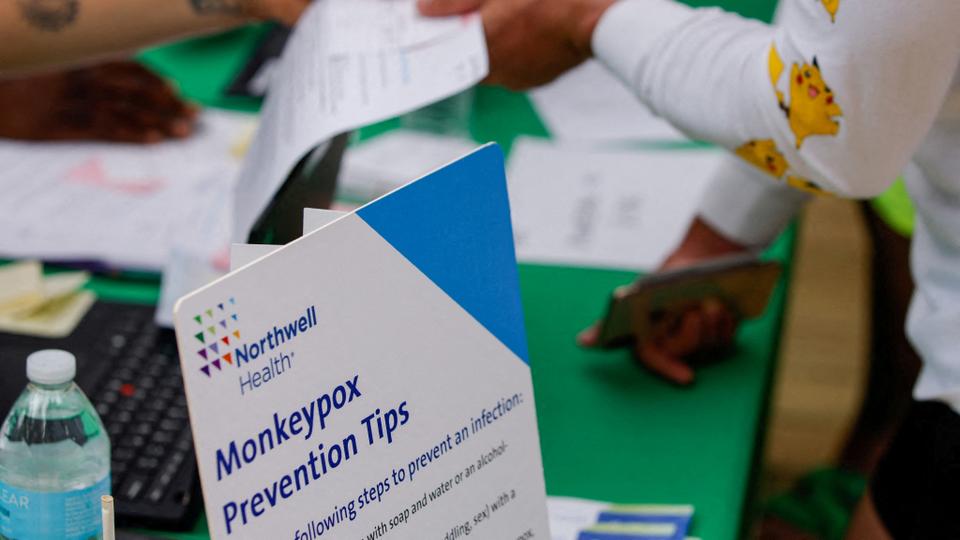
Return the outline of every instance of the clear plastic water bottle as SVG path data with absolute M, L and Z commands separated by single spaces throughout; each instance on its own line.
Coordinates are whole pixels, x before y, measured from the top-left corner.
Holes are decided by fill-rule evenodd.
M 13 406 L 0 431 L 0 538 L 16 540 L 88 540 L 101 538 L 100 496 L 110 494 L 110 444 L 103 425 L 92 404 L 73 381 L 76 371 L 76 358 L 66 351 L 45 350 L 32 353 L 27 360 L 28 385 Z

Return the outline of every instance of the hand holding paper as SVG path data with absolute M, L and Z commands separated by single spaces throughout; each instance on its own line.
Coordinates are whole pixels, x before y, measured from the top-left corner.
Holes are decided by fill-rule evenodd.
M 487 56 L 479 18 L 424 19 L 416 13 L 413 0 L 327 0 L 313 3 L 295 29 L 286 47 L 263 110 L 262 120 L 240 177 L 234 211 L 233 241 L 244 242 L 254 222 L 297 162 L 309 151 L 334 135 L 417 108 L 465 89 L 483 78 L 487 71 Z
M 419 6 L 422 13 L 431 16 L 446 16 L 480 10 L 487 39 L 491 69 L 488 82 L 516 89 L 524 89 L 547 83 L 590 57 L 593 30 L 603 13 L 616 0 L 567 0 L 546 2 L 538 0 L 420 0 Z

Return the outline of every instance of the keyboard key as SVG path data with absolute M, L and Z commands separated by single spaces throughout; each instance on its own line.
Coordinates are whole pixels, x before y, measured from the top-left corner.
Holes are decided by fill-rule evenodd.
M 122 334 L 116 334 L 110 337 L 109 342 L 112 348 L 116 350 L 119 350 L 123 349 L 127 342 L 126 336 Z
M 187 409 L 182 407 L 175 406 L 169 408 L 167 412 L 167 417 L 172 419 L 179 420 L 187 420 L 188 416 Z
M 139 475 L 131 475 L 126 481 L 119 491 L 120 495 L 126 499 L 133 500 L 137 498 L 146 486 L 147 481 L 146 477 Z
M 161 416 L 159 412 L 151 410 L 142 410 L 137 413 L 137 419 L 138 423 L 154 424 L 159 420 Z
M 152 502 L 156 503 L 160 501 L 163 497 L 164 492 L 162 487 L 156 487 L 151 490 L 147 498 Z
M 136 390 L 136 386 L 131 383 L 127 382 L 121 385 L 118 389 L 119 394 L 124 397 L 129 398 L 135 394 Z
M 139 406 L 139 402 L 135 400 L 131 399 L 125 399 L 118 404 L 118 408 L 125 411 L 131 412 L 136 411 Z
M 137 455 L 134 449 L 127 447 L 119 447 L 114 450 L 112 456 L 115 461 L 122 462 L 126 462 L 132 459 Z
M 169 444 L 173 442 L 174 436 L 170 432 L 164 431 L 157 431 L 153 433 L 152 439 L 155 443 L 162 444 Z
M 137 459 L 136 462 L 136 467 L 142 471 L 151 472 L 159 467 L 160 463 L 157 458 L 149 457 L 144 456 Z
M 150 348 L 150 343 L 139 342 L 130 348 L 129 352 L 130 356 L 140 359 L 144 359 L 148 357 L 151 351 Z
M 128 462 L 124 460 L 117 460 L 115 454 L 111 463 L 111 473 L 114 478 L 115 479 L 123 475 L 127 471 L 128 467 Z
M 121 439 L 118 446 L 136 449 L 142 448 L 146 443 L 146 438 L 141 435 L 130 435 Z
M 149 401 L 144 405 L 147 410 L 155 411 L 159 413 L 166 411 L 169 407 L 168 403 L 164 400 L 157 399 Z
M 186 439 L 182 439 L 176 443 L 176 447 L 178 451 L 185 452 L 192 452 L 193 448 L 192 441 Z

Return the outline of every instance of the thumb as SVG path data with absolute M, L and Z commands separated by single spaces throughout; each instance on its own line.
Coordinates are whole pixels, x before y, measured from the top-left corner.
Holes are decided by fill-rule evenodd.
M 600 327 L 599 323 L 594 323 L 594 324 L 580 332 L 577 337 L 577 344 L 582 347 L 588 348 L 592 348 L 597 346 L 599 339 L 599 335 Z
M 655 373 L 676 384 L 684 386 L 692 384 L 695 378 L 694 370 L 679 358 L 667 352 L 663 349 L 648 341 L 638 345 L 635 354 L 638 360 L 646 367 Z

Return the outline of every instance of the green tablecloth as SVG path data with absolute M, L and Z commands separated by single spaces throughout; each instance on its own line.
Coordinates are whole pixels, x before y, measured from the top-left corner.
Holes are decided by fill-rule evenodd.
M 529 339 L 547 489 L 550 495 L 578 496 L 627 503 L 689 503 L 697 507 L 692 533 L 708 540 L 733 539 L 741 534 L 758 457 L 786 296 L 786 280 L 781 283 L 764 318 L 744 324 L 738 338 L 738 350 L 731 358 L 700 370 L 698 381 L 692 389 L 680 389 L 666 384 L 637 368 L 625 352 L 584 351 L 574 345 L 574 335 L 601 314 L 610 290 L 634 278 L 627 272 L 521 265 L 521 283 Z M 264 27 L 260 26 L 146 52 L 143 61 L 179 81 L 183 93 L 208 105 L 254 111 L 256 101 L 222 97 L 220 90 L 241 65 Z M 479 88 L 475 93 L 469 132 L 478 141 L 497 140 L 508 152 L 514 137 L 520 134 L 547 136 L 546 131 L 525 96 L 496 88 Z M 92 285 L 102 296 L 140 302 L 156 301 L 156 282 L 97 278 Z M 772 11 L 772 2 L 740 0 L 726 5 L 750 16 L 768 20 Z M 769 250 L 768 256 L 789 263 L 795 234 L 792 228 Z M 192 533 L 164 535 L 180 539 L 207 538 L 203 520 Z M 383 132 L 398 124 L 395 119 L 363 130 L 364 137 Z

